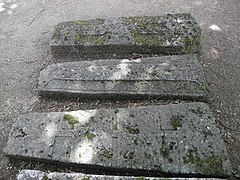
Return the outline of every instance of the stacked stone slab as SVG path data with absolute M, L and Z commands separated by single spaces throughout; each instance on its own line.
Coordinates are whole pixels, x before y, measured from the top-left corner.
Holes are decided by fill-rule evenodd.
M 93 175 L 78 173 L 59 173 L 55 172 L 51 173 L 46 173 L 41 171 L 33 170 L 22 170 L 17 177 L 17 180 L 44 180 L 44 178 L 47 180 L 51 179 L 52 180 L 219 180 L 221 179 L 209 178 L 167 178 L 149 177 L 145 177 L 139 176 L 141 177 L 127 176 L 118 176 L 98 175 Z
M 40 74 L 39 81 L 39 91 L 42 95 L 47 96 L 75 98 L 77 97 L 86 98 L 94 98 L 101 99 L 105 98 L 122 99 L 127 99 L 132 98 L 136 99 L 149 98 L 166 98 L 195 99 L 202 100 L 207 99 L 206 84 L 201 66 L 196 56 L 194 55 L 182 55 L 180 56 L 169 56 L 149 58 L 144 58 L 133 60 L 115 60 L 117 59 L 107 60 L 86 61 L 78 62 L 70 62 L 52 65 L 43 70 Z
M 111 171 L 138 172 L 151 172 L 169 174 L 179 174 L 183 176 L 224 177 L 231 175 L 231 167 L 224 144 L 210 109 L 207 104 L 198 102 L 185 103 L 133 108 L 124 108 L 89 110 L 83 110 L 67 112 L 33 113 L 21 115 L 15 122 L 9 135 L 9 140 L 4 151 L 9 157 L 35 159 L 47 162 L 62 163 L 66 165 L 85 166 L 93 168 L 111 169 Z M 43 96 L 61 97 L 102 98 L 126 99 L 133 98 L 137 99 L 148 98 L 175 98 L 197 100 L 206 100 L 207 94 L 207 87 L 202 69 L 195 54 L 200 48 L 200 28 L 193 17 L 188 14 L 176 14 L 153 17 L 135 17 L 72 21 L 61 23 L 55 26 L 51 44 L 52 53 L 55 57 L 59 56 L 63 57 L 70 54 L 128 54 L 134 53 L 149 54 L 167 54 L 172 56 L 141 58 L 132 60 L 126 59 L 121 60 L 113 59 L 89 61 L 67 62 L 50 65 L 40 73 L 39 82 L 39 93 Z M 31 178 L 32 174 L 37 179 L 57 178 L 103 179 L 145 179 L 137 177 L 98 176 L 79 174 L 63 174 L 55 173 L 49 174 L 38 171 L 24 171 L 17 176 L 19 180 Z
M 219 131 L 214 124 L 214 119 L 208 106 L 204 103 L 193 102 L 195 103 L 189 103 L 133 108 L 104 109 L 94 110 L 83 110 L 71 112 L 41 113 L 36 113 L 26 114 L 19 117 L 13 126 L 5 152 L 8 156 L 22 157 L 47 161 L 54 161 L 67 164 L 84 165 L 90 165 L 95 168 L 100 167 L 115 169 L 120 169 L 154 171 L 175 174 L 190 174 L 216 176 L 225 176 L 230 174 L 230 164 L 228 160 L 224 143 L 221 139 Z
M 163 16 L 156 16 L 152 17 L 148 16 L 138 17 L 126 17 L 106 19 L 84 20 L 79 20 L 60 23 L 56 25 L 51 43 L 51 49 L 54 56 L 64 56 L 73 53 L 104 54 L 129 54 L 133 53 L 150 54 L 186 54 L 198 52 L 200 45 L 200 37 L 201 31 L 195 19 L 189 14 L 180 14 L 170 15 L 171 14 Z

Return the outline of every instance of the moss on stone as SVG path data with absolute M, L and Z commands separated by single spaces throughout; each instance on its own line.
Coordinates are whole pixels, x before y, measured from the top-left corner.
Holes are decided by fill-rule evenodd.
M 127 129 L 127 131 L 131 134 L 139 134 L 140 131 L 138 127 L 137 128 L 137 124 L 136 126 L 127 125 L 122 126 L 126 129 Z
M 43 180 L 49 180 L 48 176 L 46 175 L 44 175 L 42 179 Z
M 187 164 L 191 163 L 191 164 L 195 165 L 197 171 L 203 174 L 214 175 L 224 175 L 224 169 L 223 171 L 222 161 L 220 157 L 216 156 L 213 155 L 207 158 L 203 159 L 200 158 L 196 147 L 192 149 L 190 149 L 188 150 L 188 154 L 182 159 L 184 159 L 184 163 Z
M 64 120 L 66 120 L 71 127 L 73 129 L 74 129 L 74 125 L 78 123 L 79 123 L 79 119 L 78 119 L 72 115 L 70 114 L 64 114 Z
M 58 41 L 61 37 L 61 28 L 57 26 L 55 26 L 53 33 L 53 38 L 58 39 Z
M 90 118 L 90 122 L 95 123 L 96 121 L 94 117 L 92 115 Z
M 108 149 L 103 149 L 99 152 L 99 156 L 104 160 L 105 159 L 111 159 L 113 155 L 113 153 Z
M 86 43 L 94 43 L 96 45 L 104 45 L 105 43 L 104 35 L 93 35 L 83 36 L 83 35 L 79 33 L 75 35 L 74 36 L 73 38 L 75 42 L 80 44 L 83 45 Z
M 201 44 L 201 40 L 200 36 L 196 36 L 198 37 L 195 37 L 191 38 L 193 37 L 187 38 L 186 37 L 183 41 L 185 48 L 185 53 L 191 54 L 192 53 L 198 52 L 199 49 Z
M 182 122 L 183 124 L 182 120 L 183 121 L 182 117 L 178 115 L 175 115 L 170 118 L 170 122 L 173 128 L 176 130 L 181 127 L 182 127 Z
M 91 23 L 87 20 L 77 20 L 72 22 L 74 22 L 74 23 L 81 26 L 84 25 L 89 25 Z
M 124 17 L 123 20 L 124 24 L 127 25 L 135 26 L 135 28 L 145 28 L 149 26 L 151 24 L 161 23 L 160 22 L 160 21 L 162 17 L 158 16 L 153 16 L 155 17 L 149 16 L 137 16 L 133 17 Z
M 220 175 L 220 176 L 225 174 L 224 170 L 223 169 L 222 161 L 220 157 L 212 155 L 212 156 L 207 159 L 206 162 L 207 163 L 202 163 L 200 167 L 198 163 L 197 166 L 202 173 L 212 175 Z
M 134 156 L 134 152 L 130 151 L 129 151 L 125 153 L 124 152 L 123 158 L 128 160 L 133 159 Z
M 90 180 L 90 178 L 88 177 L 85 177 L 81 178 L 81 180 Z
M 95 43 L 97 44 L 95 45 L 104 45 L 105 43 L 105 41 L 104 36 L 98 35 L 100 36 L 96 35 L 93 35 L 95 36 L 89 36 L 89 40 Z
M 194 149 L 188 149 L 188 154 L 184 157 L 183 157 L 185 165 L 186 164 L 190 164 L 188 163 L 199 165 L 197 166 L 202 166 L 202 160 L 200 158 L 196 147 L 192 148 Z
M 139 180 L 145 180 L 145 177 L 141 176 L 142 177 L 137 177 L 134 179 Z
M 160 44 L 163 45 L 164 43 L 164 39 L 160 33 L 154 34 L 142 34 L 142 33 L 135 30 L 131 32 L 131 36 L 132 36 L 134 41 L 137 45 L 148 46 L 152 46 L 156 45 L 156 46 Z
M 85 137 L 89 140 L 93 140 L 96 136 L 94 133 L 88 132 L 86 134 L 85 132 Z
M 74 39 L 75 43 L 76 42 L 82 43 L 83 41 L 81 34 L 76 34 L 73 39 Z
M 199 84 L 198 85 L 198 89 L 201 91 L 205 91 L 206 89 L 205 85 L 201 83 Z
M 116 131 L 117 129 L 118 131 L 117 124 L 115 123 L 113 124 L 112 125 L 112 129 Z
M 205 111 L 202 111 L 199 107 L 196 109 L 189 109 L 189 111 L 198 115 L 200 116 L 198 117 L 200 117 L 204 116 L 202 115 L 205 114 Z
M 161 155 L 165 158 L 168 158 L 170 153 L 170 151 L 168 147 L 165 143 L 162 143 L 160 150 Z

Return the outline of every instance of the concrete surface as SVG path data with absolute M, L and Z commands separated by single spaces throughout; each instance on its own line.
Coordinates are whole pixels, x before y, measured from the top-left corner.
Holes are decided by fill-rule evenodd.
M 174 178 L 154 177 L 146 177 L 140 176 L 142 177 L 126 176 L 116 176 L 100 175 L 96 175 L 77 173 L 62 173 L 54 172 L 46 173 L 41 171 L 33 170 L 29 170 L 25 169 L 27 170 L 22 170 L 17 176 L 17 180 L 49 180 L 47 179 L 56 180 L 102 180 L 219 180 L 221 179 L 213 178 Z
M 56 24 L 60 22 L 81 19 L 89 19 L 113 17 L 134 16 L 153 16 L 162 15 L 168 13 L 191 13 L 199 23 L 202 29 L 202 53 L 200 59 L 204 66 L 204 70 L 209 84 L 211 95 L 211 106 L 214 112 L 218 126 L 226 143 L 233 167 L 240 165 L 240 125 L 239 121 L 240 113 L 240 80 L 239 82 L 240 72 L 239 49 L 240 43 L 239 28 L 240 24 L 239 19 L 240 0 L 171 0 L 131 0 L 127 1 L 121 0 L 97 0 L 93 1 L 79 0 L 56 1 L 44 0 L 0 0 L 0 71 L 0 169 L 1 179 L 15 179 L 15 174 L 24 166 L 21 164 L 11 163 L 3 154 L 3 149 L 6 145 L 7 141 L 7 137 L 14 120 L 19 114 L 27 111 L 31 111 L 35 103 L 40 103 L 36 92 L 37 80 L 40 70 L 53 61 L 51 54 L 49 43 L 52 36 L 51 32 Z M 32 165 L 28 162 L 26 166 Z M 77 108 L 84 108 L 82 105 Z M 35 168 L 39 168 L 38 164 Z
M 152 17 L 148 16 L 124 17 L 88 20 L 78 20 L 59 23 L 55 26 L 51 42 L 51 46 L 52 54 L 56 56 L 57 55 L 66 56 L 72 53 L 78 53 L 80 57 L 83 54 L 130 54 L 134 53 L 147 54 L 182 54 L 199 52 L 201 39 L 200 41 L 201 30 L 195 19 L 190 14 L 175 14 L 171 15 L 169 14 L 162 16 L 156 16 Z
M 84 110 L 69 112 L 33 113 L 21 115 L 14 124 L 11 131 L 5 152 L 9 156 L 17 158 L 23 158 L 38 159 L 42 161 L 54 161 L 67 164 L 84 165 L 89 165 L 93 168 L 101 167 L 119 169 L 126 169 L 126 173 L 132 170 L 147 170 L 180 175 L 187 174 L 205 175 L 214 177 L 223 176 L 229 176 L 231 172 L 230 162 L 227 155 L 225 146 L 218 130 L 215 125 L 214 119 L 208 106 L 204 103 L 183 103 L 169 105 L 140 107 L 136 108 L 103 109 L 95 110 Z
M 201 65 L 195 55 L 185 55 L 181 56 L 173 56 L 149 58 L 141 58 L 134 60 L 115 60 L 103 60 L 74 62 L 68 63 L 54 64 L 49 66 L 40 73 L 39 82 L 39 90 L 42 95 L 49 96 L 53 96 L 62 99 L 64 96 L 70 98 L 76 97 L 79 98 L 90 98 L 103 99 L 108 98 L 117 99 L 137 99 L 153 97 L 161 98 L 163 97 L 168 98 L 195 99 L 202 100 L 207 99 L 207 91 L 205 79 Z

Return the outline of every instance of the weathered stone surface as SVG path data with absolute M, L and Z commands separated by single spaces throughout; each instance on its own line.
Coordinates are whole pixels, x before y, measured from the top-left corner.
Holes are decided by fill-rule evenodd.
M 223 141 L 218 130 L 215 125 L 214 119 L 208 106 L 204 103 L 195 103 L 189 103 L 133 108 L 106 109 L 92 110 L 83 110 L 71 112 L 41 113 L 33 113 L 22 115 L 19 117 L 13 126 L 9 136 L 9 140 L 4 151 L 8 156 L 38 159 L 44 161 L 55 161 L 68 164 L 69 163 L 77 165 L 89 165 L 96 168 L 101 167 L 117 169 L 142 170 L 152 170 L 166 173 L 181 174 L 195 174 L 217 176 L 228 176 L 231 172 L 230 164 Z
M 179 56 L 169 56 L 163 57 L 145 58 L 134 60 L 102 60 L 92 61 L 70 62 L 51 65 L 49 66 L 40 73 L 39 82 L 39 90 L 42 95 L 60 95 L 60 99 L 64 95 L 70 97 L 95 98 L 116 98 L 123 99 L 132 98 L 165 97 L 190 98 L 203 100 L 206 99 L 206 84 L 201 66 L 195 55 L 183 55 Z
M 57 173 L 59 172 L 46 173 L 41 171 L 33 170 L 22 170 L 17 176 L 17 180 L 63 180 L 219 180 L 221 179 L 211 178 L 175 178 L 151 177 L 147 177 L 139 176 L 141 177 L 131 176 L 120 176 L 100 175 L 96 175 L 77 173 Z
M 169 14 L 164 16 L 159 16 L 149 17 L 145 16 L 141 17 L 126 17 L 105 19 L 85 20 L 79 20 L 60 23 L 56 25 L 53 34 L 51 44 L 51 48 L 53 55 L 60 55 L 80 52 L 78 53 L 103 54 L 111 53 L 120 54 L 142 53 L 171 54 L 195 53 L 199 50 L 201 29 L 194 18 L 189 14 L 175 14 L 173 15 Z

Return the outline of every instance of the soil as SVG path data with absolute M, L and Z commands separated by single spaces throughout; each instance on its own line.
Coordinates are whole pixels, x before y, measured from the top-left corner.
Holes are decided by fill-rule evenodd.
M 31 112 L 54 111 L 64 111 L 69 110 L 137 106 L 164 104 L 171 100 L 153 100 L 149 99 L 144 101 L 108 101 L 88 100 L 58 101 L 51 99 L 43 99 L 38 96 L 37 89 L 37 78 L 41 69 L 59 60 L 52 58 L 49 43 L 54 25 L 60 22 L 69 20 L 99 18 L 118 16 L 151 15 L 151 16 L 162 15 L 167 13 L 190 12 L 197 19 L 202 29 L 202 48 L 199 58 L 204 68 L 206 78 L 209 84 L 210 93 L 209 94 L 210 98 L 209 103 L 214 113 L 216 119 L 217 125 L 220 129 L 228 151 L 233 170 L 232 180 L 237 168 L 240 164 L 240 58 L 240 52 L 239 48 L 240 44 L 240 24 L 239 20 L 240 16 L 240 0 L 173 0 L 169 2 L 168 0 L 153 0 L 149 1 L 141 0 L 131 0 L 127 1 L 121 0 L 97 0 L 93 1 L 75 0 L 62 1 L 58 0 L 54 1 L 46 0 L 0 0 L 0 80 L 0 179 L 15 179 L 17 173 L 22 169 L 26 168 L 46 170 L 89 172 L 94 172 L 90 170 L 68 168 L 58 165 L 53 165 L 34 161 L 12 160 L 4 156 L 3 152 L 11 126 L 16 118 L 22 113 Z M 127 58 L 134 58 L 134 54 Z M 175 103 L 180 102 L 177 99 Z

